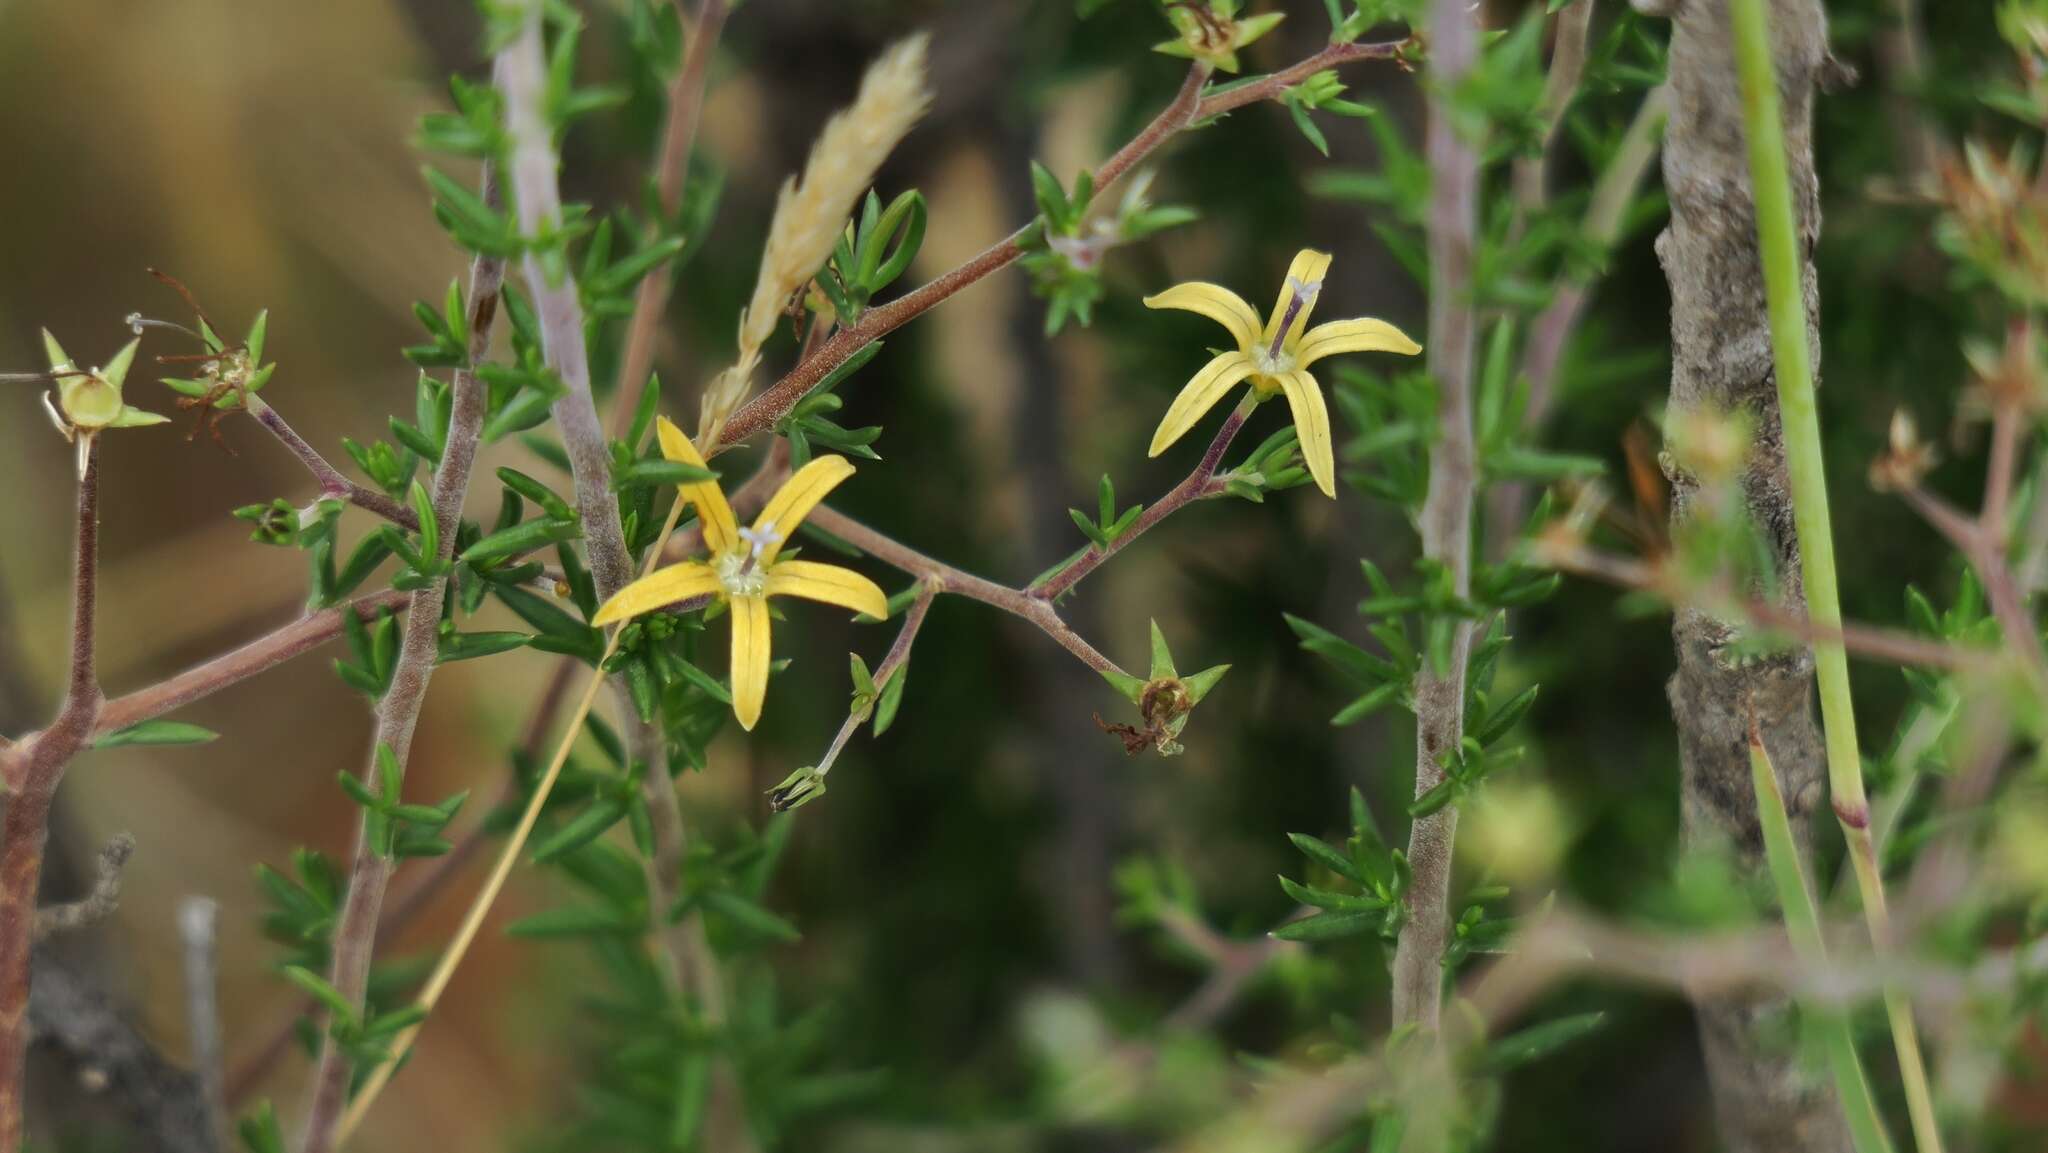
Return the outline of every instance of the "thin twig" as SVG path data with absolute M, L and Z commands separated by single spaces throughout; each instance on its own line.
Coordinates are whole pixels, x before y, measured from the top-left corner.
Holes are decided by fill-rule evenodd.
M 738 410 L 726 424 L 717 444 L 703 447 L 708 458 L 772 427 L 825 377 L 863 347 L 1021 257 L 1036 225 L 1035 221 L 956 268 L 897 299 L 874 308 Z M 1096 197 L 1176 134 L 1198 123 L 1251 104 L 1274 98 L 1316 73 L 1355 61 L 1396 59 L 1408 46 L 1408 41 L 1333 45 L 1290 67 L 1224 92 L 1201 95 L 1209 73 L 1202 64 L 1192 67 L 1178 95 L 1142 131 L 1095 171 L 1094 186 Z
M 2026 605 L 2020 582 L 2007 561 L 2003 545 L 2003 492 L 2006 487 L 1997 482 L 2000 455 L 2004 457 L 2004 472 L 2010 475 L 2013 450 L 2010 432 L 2004 437 L 1994 436 L 1994 448 L 2001 439 L 2007 442 L 2003 453 L 1994 452 L 1993 469 L 1982 512 L 1974 519 L 1916 483 L 1897 485 L 1900 496 L 1959 551 L 1971 565 L 1985 591 L 1987 601 L 2006 638 L 2024 660 L 2037 688 L 2048 688 L 2048 652 L 2044 652 L 2041 636 Z M 1994 423 L 1994 430 L 2010 425 L 2002 419 Z
M 188 897 L 179 903 L 178 924 L 183 947 L 188 1032 L 191 1039 L 191 1055 L 218 1150 L 232 1149 L 234 1141 L 225 1100 L 224 1046 L 218 999 L 218 904 L 208 897 Z
M 1651 593 L 1671 603 L 1699 609 L 1719 619 L 1746 621 L 1753 628 L 1792 637 L 1808 645 L 1840 643 L 1851 653 L 1886 664 L 1953 669 L 1987 668 L 1995 660 L 1990 650 L 1972 649 L 1898 630 L 1849 622 L 1827 627 L 1772 602 L 1716 595 L 1702 596 L 1690 593 L 1666 575 L 1666 567 L 1586 548 L 1545 542 L 1538 545 L 1531 558 L 1542 565 L 1635 591 Z
M 103 848 L 96 859 L 95 881 L 87 896 L 79 901 L 37 909 L 33 933 L 34 941 L 39 943 L 54 935 L 83 929 L 103 921 L 117 909 L 121 889 L 122 871 L 135 847 L 135 839 L 130 833 L 117 833 Z
M 821 505 L 810 514 L 809 522 L 924 583 L 923 597 L 949 593 L 992 606 L 1031 622 L 1097 673 L 1129 674 L 1096 650 L 1060 617 L 1054 605 L 1059 598 L 1138 537 L 1180 509 L 1225 491 L 1219 474 L 1222 458 L 1258 401 L 1248 393 L 1223 424 L 1193 471 L 1151 506 L 1107 547 L 1095 546 L 1041 582 L 1024 589 L 1011 588 L 963 571 L 911 548 L 846 515 Z M 845 725 L 819 768 L 829 765 L 852 731 Z M 898 644 L 907 645 L 906 635 L 899 635 Z
M 1570 0 L 1552 14 L 1554 35 L 1551 58 L 1537 115 L 1542 123 L 1541 147 L 1532 155 L 1521 157 L 1513 165 L 1517 213 L 1526 216 L 1542 209 L 1548 202 L 1548 173 L 1567 109 L 1576 95 L 1584 69 L 1594 0 Z
M 935 586 L 939 593 L 955 595 L 995 607 L 1034 624 L 1096 672 L 1124 673 L 1120 667 L 1093 647 L 1061 619 L 1049 601 L 1025 590 L 1001 585 L 932 558 L 822 504 L 809 515 L 808 522 L 898 570 Z
M 244 645 L 148 687 L 108 700 L 100 713 L 92 735 L 101 736 L 153 719 L 218 692 L 321 646 L 342 634 L 349 615 L 368 622 L 385 610 L 403 608 L 410 596 L 403 591 L 386 590 L 302 617 Z
M 1151 505 L 1122 533 L 1105 545 L 1093 545 L 1079 558 L 1028 590 L 1034 595 L 1055 602 L 1107 560 L 1168 516 L 1195 501 L 1219 495 L 1226 489 L 1219 475 L 1223 456 L 1259 401 L 1256 394 L 1248 391 L 1246 396 L 1232 412 L 1213 439 L 1196 469 L 1158 501 Z
M 1618 241 L 1627 213 L 1659 149 L 1663 126 L 1668 116 L 1668 90 L 1661 85 L 1647 92 L 1613 156 L 1600 175 L 1579 230 L 1591 250 L 1605 253 Z M 1593 289 L 1593 279 L 1575 266 L 1559 279 L 1548 303 L 1532 322 L 1519 367 L 1528 387 L 1521 421 L 1524 432 L 1533 435 L 1543 429 L 1555 397 L 1556 377 L 1565 349 L 1578 328 Z M 1490 492 L 1486 530 L 1492 556 L 1506 556 L 1526 514 L 1529 486 L 1518 481 L 1495 485 Z
M 451 560 L 487 403 L 487 389 L 474 370 L 486 355 L 504 277 L 504 258 L 478 255 L 470 271 L 467 363 L 453 374 L 453 400 L 443 452 L 432 483 L 431 506 L 438 528 L 435 562 L 446 567 Z M 379 788 L 380 761 L 387 756 L 395 762 L 402 780 L 420 711 L 438 658 L 440 624 L 449 582 L 445 575 L 430 580 L 411 595 L 390 687 L 378 705 L 376 732 L 362 775 L 371 790 Z M 348 891 L 334 934 L 330 982 L 352 1006 L 363 1007 L 383 900 L 396 864 L 371 841 L 370 813 L 359 822 Z M 335 1127 L 345 1105 L 353 1068 L 341 1046 L 329 1035 L 321 1048 L 300 1153 L 327 1153 L 335 1143 Z M 482 196 L 490 204 L 500 200 L 494 169 L 487 165 L 482 178 Z
M 810 771 L 810 780 L 799 786 L 779 786 L 770 792 L 770 807 L 781 812 L 822 791 L 822 782 L 852 737 L 873 715 L 875 702 L 870 701 L 868 707 L 850 712 L 824 754 Z M 938 584 L 919 579 L 915 599 L 907 610 L 897 635 L 881 662 L 872 672 L 871 681 L 878 692 L 885 691 L 891 680 L 907 662 L 932 602 L 939 590 Z
M 706 88 L 710 60 L 729 11 L 726 0 L 703 0 L 680 68 L 668 90 L 668 114 L 658 166 L 658 196 L 662 211 L 661 228 L 672 226 L 679 208 Z M 621 437 L 628 430 L 650 375 L 656 338 L 670 303 L 676 278 L 666 263 L 645 273 L 637 289 L 634 308 L 629 321 L 613 405 L 612 433 Z
M 340 499 L 393 522 L 410 531 L 419 531 L 418 515 L 407 506 L 384 493 L 367 487 L 344 475 L 298 434 L 272 406 L 252 392 L 244 397 L 244 407 L 256 420 L 301 461 L 319 484 L 323 497 Z
M 1477 480 L 1471 397 L 1476 329 L 1470 293 L 1477 223 L 1478 155 L 1449 102 L 1478 60 L 1479 27 L 1465 0 L 1433 0 L 1428 18 L 1431 91 L 1425 146 L 1435 187 L 1428 222 L 1430 282 L 1428 370 L 1437 383 L 1438 434 L 1430 452 L 1429 482 L 1420 520 L 1423 556 L 1446 567 L 1456 596 L 1469 596 L 1473 507 Z M 1396 1026 L 1413 1024 L 1432 1034 L 1439 1025 L 1443 958 L 1450 934 L 1449 884 L 1457 815 L 1454 805 L 1414 820 L 1407 850 L 1413 878 L 1393 964 L 1393 1019 Z M 1419 798 L 1443 782 L 1446 762 L 1462 742 L 1466 664 L 1471 622 L 1455 623 L 1446 667 L 1423 669 L 1415 686 L 1417 729 L 1415 795 Z

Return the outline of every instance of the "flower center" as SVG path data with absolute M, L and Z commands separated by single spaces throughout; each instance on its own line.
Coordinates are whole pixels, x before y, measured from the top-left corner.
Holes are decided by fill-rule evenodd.
M 756 563 L 755 554 L 729 551 L 717 557 L 713 565 L 715 574 L 729 597 L 757 597 L 763 594 L 765 586 L 765 569 Z
M 1296 363 L 1295 358 L 1291 353 L 1275 349 L 1260 349 L 1254 355 L 1253 359 L 1258 375 L 1268 377 L 1277 377 L 1293 371 Z
M 743 526 L 736 531 L 748 547 L 745 552 L 729 551 L 721 555 L 714 564 L 714 570 L 721 584 L 730 596 L 761 596 L 765 586 L 765 567 L 760 562 L 766 549 L 784 539 L 775 529 L 773 522 L 764 522 L 758 528 Z

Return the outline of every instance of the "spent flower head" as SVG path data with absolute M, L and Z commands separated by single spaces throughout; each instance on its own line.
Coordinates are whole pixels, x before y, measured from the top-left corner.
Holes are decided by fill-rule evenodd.
M 729 606 L 732 622 L 731 675 L 734 712 L 742 727 L 751 731 L 762 710 L 771 660 L 768 599 L 789 595 L 835 605 L 877 618 L 888 617 L 887 597 L 871 580 L 846 568 L 816 562 L 779 558 L 782 548 L 812 509 L 855 470 L 843 456 L 818 457 L 793 474 L 769 500 L 752 526 L 741 526 L 715 480 L 679 484 L 681 498 L 695 507 L 709 556 L 664 567 L 629 585 L 601 606 L 591 622 L 599 626 L 627 620 L 678 602 L 707 597 Z M 664 418 L 658 421 L 659 443 L 666 458 L 702 469 L 706 461 L 679 427 Z
M 139 347 L 139 338 L 121 347 L 105 366 L 88 370 L 79 367 L 46 328 L 42 333 L 51 378 L 57 387 L 44 395 L 44 405 L 57 429 L 78 447 L 78 468 L 82 477 L 94 437 L 103 429 L 137 427 L 165 423 L 168 417 L 127 406 L 123 396 L 124 381 Z
M 1163 54 L 1188 58 L 1204 62 L 1221 71 L 1235 73 L 1239 68 L 1237 51 L 1261 38 L 1284 19 L 1285 13 L 1272 12 L 1239 19 L 1240 0 L 1171 0 L 1166 6 L 1166 16 L 1178 34 L 1177 38 L 1155 45 L 1154 50 Z
M 1332 259 L 1329 254 L 1305 248 L 1296 254 L 1272 311 L 1263 322 L 1248 302 L 1226 288 L 1206 282 L 1186 282 L 1144 299 L 1145 306 L 1195 312 L 1218 322 L 1230 332 L 1236 347 L 1214 357 L 1187 384 L 1166 412 L 1152 439 L 1148 454 L 1156 457 L 1184 435 L 1237 384 L 1248 380 L 1260 401 L 1279 392 L 1287 397 L 1304 459 L 1315 482 L 1327 496 L 1336 497 L 1329 413 L 1319 385 L 1308 369 L 1322 358 L 1342 353 L 1382 351 L 1414 356 L 1422 348 L 1390 323 L 1370 318 L 1332 321 L 1311 328 L 1307 325 Z

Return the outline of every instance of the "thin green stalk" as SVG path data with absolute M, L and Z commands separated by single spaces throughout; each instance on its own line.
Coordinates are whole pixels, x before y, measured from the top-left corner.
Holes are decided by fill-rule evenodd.
M 1839 636 L 1841 616 L 1822 448 L 1813 384 L 1800 254 L 1765 0 L 1730 0 L 1733 40 L 1741 88 L 1782 426 L 1809 617 L 1820 634 Z M 1844 832 L 1875 949 L 1881 954 L 1890 949 L 1887 905 L 1870 823 L 1844 648 L 1838 639 L 1814 644 L 1832 802 Z M 1942 1147 L 1909 1000 L 1896 989 L 1887 988 L 1885 999 L 1916 1140 L 1923 1153 L 1939 1153 Z
M 1807 883 L 1773 764 L 1754 726 L 1750 738 L 1750 757 L 1758 815 L 1769 869 L 1776 887 L 1786 929 L 1796 953 L 1805 964 L 1817 970 L 1827 962 L 1818 913 Z M 1857 1153 L 1889 1153 L 1891 1147 L 1863 1072 L 1847 1013 L 1837 1008 L 1809 1007 L 1807 1017 L 1824 1037 L 1830 1065 Z

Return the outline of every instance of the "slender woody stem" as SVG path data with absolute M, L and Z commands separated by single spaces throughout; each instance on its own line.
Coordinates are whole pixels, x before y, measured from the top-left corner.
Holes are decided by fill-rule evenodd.
M 548 268 L 536 252 L 528 252 L 523 261 L 524 275 L 539 319 L 545 358 L 568 388 L 551 410 L 571 466 L 589 566 L 600 602 L 615 596 L 633 577 L 632 557 L 623 533 L 609 469 L 610 443 L 599 420 L 591 390 L 585 319 L 574 277 L 565 266 Z M 505 102 L 516 206 L 521 230 L 526 236 L 543 236 L 562 219 L 553 131 L 546 109 L 547 67 L 542 40 L 542 3 L 529 3 L 519 33 L 500 56 L 497 82 Z M 643 781 L 657 852 L 648 866 L 650 908 L 665 913 L 682 901 L 680 863 L 686 830 L 672 780 L 664 770 L 650 772 Z M 713 1022 L 725 1019 L 723 984 L 694 909 L 685 920 L 657 934 L 672 976 L 695 973 L 701 1011 Z M 616 679 L 626 727 L 651 730 L 627 733 L 630 746 L 652 753 L 663 739 L 636 715 L 622 677 Z M 733 1078 L 720 1071 L 714 1110 L 738 1116 Z M 742 1123 L 733 1128 L 731 1138 L 743 1148 L 752 1142 Z M 659 559 L 659 548 L 648 551 L 649 569 Z
M 1478 60 L 1479 27 L 1465 0 L 1433 0 L 1429 18 L 1430 105 L 1425 145 L 1435 185 L 1428 227 L 1430 275 L 1428 367 L 1437 384 L 1438 434 L 1430 455 L 1429 482 L 1421 519 L 1424 556 L 1445 566 L 1459 598 L 1469 595 L 1476 468 L 1471 396 L 1476 324 L 1470 297 L 1477 216 L 1478 156 L 1474 145 L 1462 135 L 1449 100 Z M 1407 852 L 1414 875 L 1408 897 L 1409 914 L 1399 933 L 1393 969 L 1393 1018 L 1396 1026 L 1414 1024 L 1433 1034 L 1439 1023 L 1443 959 L 1450 935 L 1449 890 L 1457 811 L 1453 805 L 1413 821 Z M 1424 668 L 1416 683 L 1417 740 L 1414 795 L 1421 797 L 1443 781 L 1445 763 L 1462 741 L 1466 662 L 1471 632 L 1469 621 L 1455 623 L 1447 668 Z
M 1031 594 L 1055 602 L 1111 557 L 1168 516 L 1195 501 L 1215 496 L 1224 490 L 1218 475 L 1224 454 L 1260 400 L 1255 393 L 1247 392 L 1216 434 L 1196 469 L 1158 501 L 1151 505 L 1122 533 L 1106 545 L 1093 545 L 1083 555 L 1028 590 Z
M 1810 620 L 1822 628 L 1840 628 L 1841 617 L 1823 453 L 1812 376 L 1800 251 L 1770 34 L 1763 0 L 1733 0 L 1730 6 L 1734 48 L 1741 89 L 1785 450 Z M 1882 953 L 1892 949 L 1885 892 L 1870 824 L 1844 646 L 1824 643 L 1813 646 L 1833 804 L 1846 837 L 1874 947 Z M 1922 1153 L 1937 1153 L 1942 1148 L 1910 1003 L 1902 992 L 1888 990 L 1885 999 L 1916 1139 Z
M 820 504 L 807 518 L 808 522 L 832 534 L 894 568 L 927 582 L 943 593 L 956 595 L 995 607 L 1034 624 L 1096 672 L 1124 673 L 1120 667 L 1093 647 L 1061 619 L 1049 601 L 1029 591 L 1001 585 L 939 561 L 897 541 L 844 514 Z
M 78 485 L 73 592 L 72 652 L 65 696 L 52 725 L 4 752 L 8 794 L 0 821 L 0 1150 L 18 1150 L 24 1141 L 24 1091 L 32 953 L 37 917 L 36 907 L 52 798 L 70 760 L 87 746 L 102 702 L 95 662 L 100 444 L 97 436 L 87 446 Z
M 349 615 L 367 621 L 386 609 L 402 608 L 411 598 L 406 592 L 389 590 L 363 596 L 350 602 L 301 617 L 245 645 L 143 689 L 107 701 L 94 728 L 94 736 L 105 735 L 163 715 L 229 687 L 316 648 L 341 635 Z
M 479 255 L 472 263 L 469 289 L 468 362 L 454 373 L 452 406 L 444 449 L 431 488 L 431 508 L 438 527 L 436 564 L 449 568 L 488 400 L 487 389 L 474 370 L 486 355 L 504 274 L 504 259 Z M 417 723 L 439 654 L 439 629 L 449 583 L 446 574 L 433 578 L 411 595 L 390 687 L 378 705 L 374 740 L 362 773 L 366 784 L 376 791 L 382 757 L 390 756 L 403 776 Z M 359 824 L 347 896 L 334 933 L 330 982 L 352 1006 L 364 1007 L 383 899 L 397 863 L 377 851 L 367 810 Z M 321 1047 L 300 1153 L 325 1153 L 335 1146 L 337 1121 L 346 1104 L 353 1063 L 330 1034 Z M 487 164 L 481 183 L 486 202 L 499 200 L 495 170 Z
M 857 323 L 844 330 L 733 414 L 716 444 L 702 447 L 708 458 L 772 427 L 825 377 L 863 347 L 1022 256 L 1037 224 L 1033 222 L 956 268 L 897 299 L 865 311 Z M 1193 65 L 1176 98 L 1135 137 L 1111 156 L 1094 174 L 1095 196 L 1100 197 L 1108 187 L 1181 131 L 1216 116 L 1281 95 L 1314 74 L 1354 61 L 1395 59 L 1409 46 L 1407 41 L 1332 45 L 1296 64 L 1244 85 L 1204 96 L 1201 91 L 1209 76 L 1205 65 Z
M 298 434 L 275 409 L 253 392 L 245 397 L 245 407 L 251 416 L 301 461 L 319 484 L 323 497 L 339 498 L 412 531 L 420 529 L 418 517 L 412 509 L 384 493 L 360 484 L 339 471 Z

